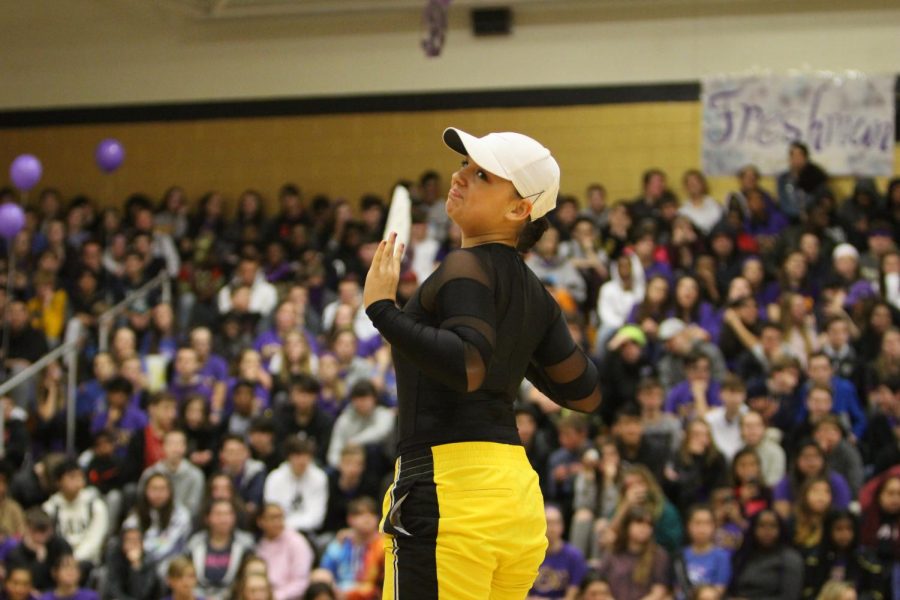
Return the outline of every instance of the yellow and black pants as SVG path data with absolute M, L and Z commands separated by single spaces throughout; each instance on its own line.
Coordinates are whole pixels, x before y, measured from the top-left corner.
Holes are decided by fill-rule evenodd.
M 547 544 L 543 501 L 537 478 L 521 446 L 489 442 L 462 442 L 435 446 L 421 451 L 405 453 L 396 461 L 394 482 L 386 494 L 381 529 L 385 534 L 385 576 L 383 598 L 387 600 L 522 600 L 527 594 L 543 561 Z

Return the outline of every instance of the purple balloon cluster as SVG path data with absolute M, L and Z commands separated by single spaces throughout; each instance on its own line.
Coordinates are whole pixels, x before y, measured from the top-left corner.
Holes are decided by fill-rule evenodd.
M 26 192 L 35 187 L 42 177 L 43 169 L 40 160 L 32 154 L 21 154 L 14 159 L 10 166 L 9 172 L 10 178 L 15 187 L 21 191 Z M 98 167 L 105 173 L 111 173 L 120 167 L 124 161 L 125 153 L 124 148 L 120 142 L 113 138 L 108 138 L 99 142 L 95 150 L 95 160 Z

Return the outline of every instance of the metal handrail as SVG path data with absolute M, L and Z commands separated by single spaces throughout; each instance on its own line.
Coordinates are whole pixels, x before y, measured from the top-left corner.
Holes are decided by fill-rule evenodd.
M 106 352 L 108 348 L 110 330 L 115 318 L 127 311 L 130 306 L 134 301 L 147 295 L 158 287 L 162 287 L 162 300 L 165 304 L 171 301 L 171 284 L 168 272 L 164 270 L 136 290 L 130 293 L 126 298 L 107 310 L 98 317 L 98 344 L 100 352 Z
M 67 453 L 73 454 L 75 447 L 75 433 L 76 421 L 75 417 L 77 386 L 77 367 L 79 350 L 82 334 L 76 339 L 58 346 L 18 373 L 0 384 L 0 398 L 34 376 L 60 357 L 65 356 L 68 362 L 67 369 L 66 417 L 67 423 L 66 445 Z M 169 274 L 163 271 L 118 303 L 101 314 L 98 319 L 99 350 L 107 351 L 109 331 L 115 318 L 127 310 L 132 302 L 147 295 L 158 287 L 162 287 L 162 302 L 171 302 L 171 284 Z M 0 414 L 0 457 L 5 456 L 5 417 Z
M 77 346 L 77 341 L 72 341 L 61 345 L 50 351 L 39 359 L 21 371 L 5 381 L 0 386 L 0 396 L 4 395 L 15 388 L 20 384 L 27 380 L 66 353 Z
M 67 408 L 66 414 L 67 420 L 66 449 L 69 454 L 74 453 L 75 431 L 75 403 L 77 387 L 77 371 L 78 349 L 80 341 L 80 335 L 79 338 L 63 344 L 50 351 L 39 359 L 12 377 L 0 384 L 0 397 L 4 396 L 19 385 L 30 379 L 60 357 L 65 355 L 68 359 L 67 388 L 66 400 Z M 5 417 L 0 414 L 0 457 L 5 456 Z

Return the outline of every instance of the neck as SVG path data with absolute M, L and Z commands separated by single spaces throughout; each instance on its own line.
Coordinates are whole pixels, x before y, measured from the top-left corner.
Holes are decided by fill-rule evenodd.
M 484 244 L 493 243 L 500 243 L 515 248 L 516 244 L 516 236 L 510 232 L 491 232 L 470 236 L 463 235 L 461 245 L 464 249 Z
M 339 481 L 342 487 L 354 486 L 360 481 L 361 477 L 360 475 L 352 475 L 341 474 Z
M 562 538 L 554 540 L 550 540 L 549 544 L 548 551 L 555 553 L 561 550 L 564 544 Z
M 60 584 L 55 590 L 57 595 L 62 596 L 69 596 L 73 594 L 78 590 L 78 586 L 74 584 Z
M 629 541 L 627 545 L 627 549 L 629 553 L 634 554 L 639 554 L 643 552 L 645 548 L 643 544 Z
M 231 535 L 227 533 L 216 533 L 210 532 L 209 539 L 211 545 L 218 547 L 225 546 L 231 540 Z
M 654 420 L 661 414 L 661 409 L 654 407 L 644 407 L 642 410 L 642 415 L 644 419 L 650 420 Z
M 364 533 L 354 532 L 353 536 L 357 543 L 366 544 L 373 540 L 378 531 L 370 533 Z
M 704 541 L 706 542 L 693 543 L 691 546 L 694 551 L 702 553 L 707 551 L 711 549 L 713 545 L 711 541 Z
M 726 417 L 730 419 L 733 418 L 738 415 L 739 411 L 739 407 L 725 407 L 724 413 Z

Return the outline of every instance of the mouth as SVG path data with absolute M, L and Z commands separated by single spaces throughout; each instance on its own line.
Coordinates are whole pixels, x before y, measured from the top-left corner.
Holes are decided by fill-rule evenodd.
M 449 192 L 448 197 L 449 198 L 451 198 L 455 200 L 462 200 L 463 196 L 461 192 L 456 187 L 452 187 Z

